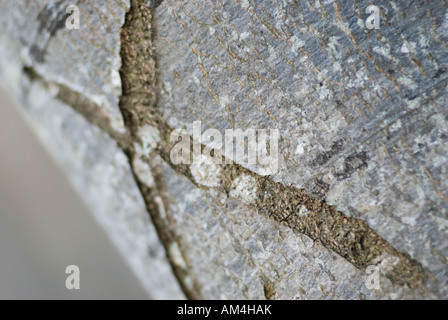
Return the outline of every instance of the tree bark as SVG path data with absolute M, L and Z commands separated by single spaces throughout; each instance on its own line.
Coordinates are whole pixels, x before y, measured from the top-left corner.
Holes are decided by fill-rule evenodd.
M 10 0 L 0 3 L 1 44 L 0 77 L 21 101 L 39 133 L 152 296 L 157 298 L 258 299 L 371 299 L 448 298 L 448 186 L 445 178 L 448 170 L 448 122 L 447 93 L 448 5 L 446 1 L 374 1 L 380 12 L 380 29 L 368 29 L 365 23 L 371 13 L 365 13 L 372 1 L 312 0 L 305 1 L 261 0 L 131 1 L 73 2 L 80 10 L 80 29 L 66 29 L 67 8 L 72 2 L 41 0 L 32 2 Z M 238 161 L 220 165 L 174 164 L 170 157 L 172 131 L 183 127 L 194 140 L 193 122 L 201 121 L 203 131 L 212 128 L 224 134 L 226 129 L 280 130 L 278 171 L 270 172 L 266 167 Z M 377 267 L 381 274 L 379 289 L 368 289 L 368 266 Z M 212 145 L 202 140 L 202 147 Z

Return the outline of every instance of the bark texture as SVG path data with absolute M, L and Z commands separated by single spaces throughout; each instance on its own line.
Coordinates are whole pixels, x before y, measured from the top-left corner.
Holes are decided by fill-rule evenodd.
M 448 56 L 448 3 L 444 1 L 374 1 L 381 11 L 381 29 L 369 30 L 365 27 L 366 9 L 372 1 L 313 0 L 299 1 L 274 0 L 108 1 L 73 1 L 80 9 L 81 23 L 79 31 L 65 29 L 67 1 L 7 1 L 0 3 L 0 79 L 7 83 L 31 116 L 38 131 L 129 262 L 154 297 L 226 299 L 351 299 L 448 298 L 448 146 L 447 70 Z M 280 133 L 278 172 L 267 176 L 265 167 L 235 162 L 223 165 L 175 165 L 170 161 L 171 131 L 184 127 L 192 138 L 194 121 L 202 121 L 202 130 L 213 128 L 224 134 L 226 129 L 278 129 Z M 370 290 L 365 285 L 366 268 L 373 264 L 381 269 L 381 290 Z

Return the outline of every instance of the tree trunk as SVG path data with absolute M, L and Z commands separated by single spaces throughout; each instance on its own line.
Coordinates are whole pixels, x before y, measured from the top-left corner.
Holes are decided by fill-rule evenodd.
M 448 148 L 447 67 L 448 59 L 448 2 L 440 1 L 374 0 L 380 14 L 379 29 L 370 29 L 371 1 L 314 0 L 298 1 L 271 0 L 121 1 L 7 1 L 0 3 L 0 77 L 21 102 L 43 140 L 64 169 L 151 295 L 157 298 L 258 299 L 371 299 L 448 298 L 448 183 Z M 279 131 L 278 160 L 264 165 L 231 158 L 221 147 L 223 164 L 175 163 L 172 156 L 174 130 L 184 128 L 186 141 L 201 148 L 218 147 L 209 139 L 198 140 L 194 127 L 200 121 L 201 131 L 216 129 L 224 136 L 228 129 Z M 76 18 L 65 10 L 73 2 L 79 9 L 80 29 L 67 28 L 66 21 Z M 380 274 L 379 286 L 371 286 L 376 271 Z

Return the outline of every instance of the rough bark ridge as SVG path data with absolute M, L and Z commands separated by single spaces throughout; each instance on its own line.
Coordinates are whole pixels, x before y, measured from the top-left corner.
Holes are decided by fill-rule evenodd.
M 99 5 L 79 3 L 85 25 L 76 33 L 61 28 L 63 1 L 51 5 L 41 0 L 35 22 L 37 34 L 32 37 L 19 32 L 22 42 L 15 42 L 13 25 L 35 15 L 32 10 L 0 17 L 6 29 L 11 31 L 8 52 L 21 52 L 22 61 L 10 60 L 25 68 L 30 85 L 12 84 L 19 97 L 28 94 L 36 82 L 50 91 L 112 137 L 129 158 L 131 168 L 178 283 L 187 297 L 194 298 L 435 298 L 446 298 L 448 275 L 447 210 L 448 186 L 443 178 L 447 172 L 447 103 L 446 80 L 448 16 L 446 2 L 376 1 L 382 15 L 380 30 L 368 30 L 364 25 L 368 1 L 343 2 L 339 1 L 148 1 L 133 0 Z M 202 120 L 203 129 L 214 128 L 222 132 L 229 128 L 277 128 L 280 132 L 280 171 L 270 176 L 263 176 L 263 168 L 237 163 L 222 165 L 173 165 L 170 159 L 172 129 L 184 127 L 192 135 L 192 122 Z M 365 285 L 365 268 L 375 264 L 382 271 L 381 290 L 368 290 Z M 65 43 L 75 49 L 91 53 L 87 61 L 59 47 Z M 154 256 L 144 263 L 141 256 L 131 263 L 135 269 L 151 267 Z M 31 114 L 39 112 L 35 102 L 23 99 Z M 175 285 L 169 285 L 166 294 L 176 294 Z M 12 9 L 4 4 L 3 13 Z

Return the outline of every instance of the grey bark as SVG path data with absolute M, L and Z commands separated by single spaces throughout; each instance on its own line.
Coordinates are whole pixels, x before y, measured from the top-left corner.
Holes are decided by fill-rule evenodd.
M 446 1 L 373 1 L 381 10 L 381 29 L 369 30 L 364 26 L 370 1 L 291 1 L 213 0 L 148 2 L 136 1 L 75 2 L 81 10 L 81 29 L 72 31 L 65 28 L 67 2 L 42 0 L 31 3 L 23 1 L 3 1 L 0 5 L 0 77 L 21 101 L 42 137 L 153 297 L 183 298 L 352 299 L 448 298 L 448 249 L 447 120 L 448 5 Z M 204 129 L 215 128 L 223 133 L 228 128 L 278 129 L 280 133 L 280 159 L 278 172 L 267 177 L 261 167 L 235 163 L 225 166 L 174 166 L 169 159 L 169 136 L 172 129 L 185 127 L 192 137 L 192 122 L 200 120 Z M 366 266 L 377 265 L 382 272 L 380 291 L 366 288 Z

